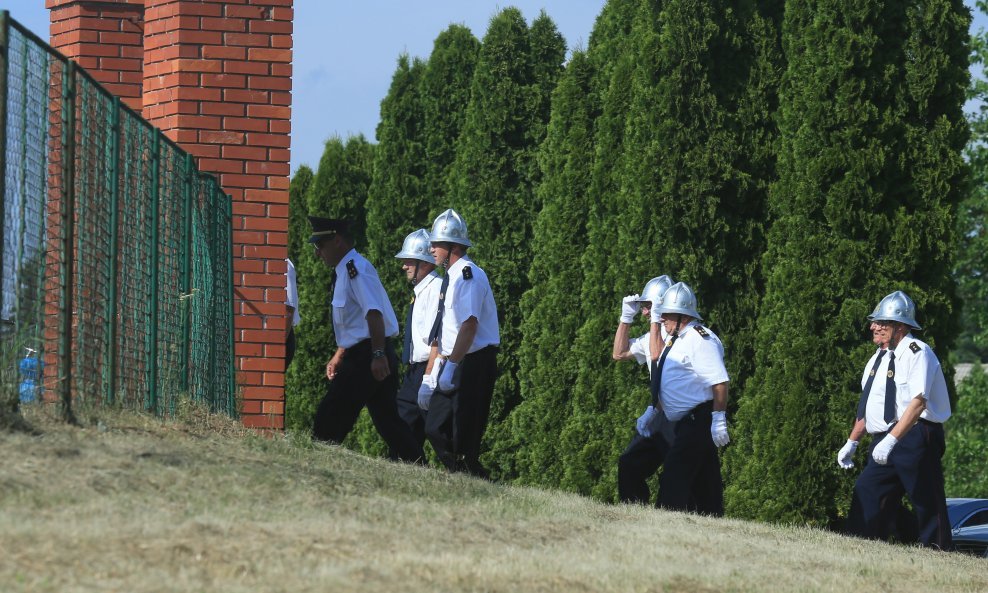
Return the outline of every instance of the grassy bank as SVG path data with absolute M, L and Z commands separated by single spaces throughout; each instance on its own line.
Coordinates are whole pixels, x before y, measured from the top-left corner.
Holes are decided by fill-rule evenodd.
M 363 457 L 339 448 L 311 444 L 305 439 L 270 439 L 247 434 L 228 421 L 201 416 L 173 424 L 135 415 L 103 415 L 78 428 L 58 423 L 36 408 L 28 410 L 29 420 L 44 433 L 40 436 L 0 433 L 0 589 L 7 592 L 138 591 L 369 591 L 712 591 L 912 591 L 965 592 L 988 591 L 988 560 L 855 540 L 816 530 L 712 519 L 636 507 L 603 505 L 574 495 L 503 486 Z

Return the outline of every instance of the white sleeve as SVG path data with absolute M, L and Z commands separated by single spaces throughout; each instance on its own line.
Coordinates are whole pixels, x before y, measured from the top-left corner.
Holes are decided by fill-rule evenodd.
M 645 334 L 642 336 L 629 340 L 629 353 L 633 355 L 638 363 L 638 364 L 643 365 L 648 363 L 649 353 L 650 350 L 649 345 L 650 334 Z
M 486 284 L 475 274 L 471 280 L 461 277 L 456 282 L 454 297 L 452 301 L 452 308 L 456 321 L 460 324 L 464 323 L 471 317 L 477 318 L 479 322 L 483 305 L 485 293 L 484 289 Z
M 294 309 L 298 309 L 298 296 L 296 278 L 296 270 L 291 260 L 286 260 L 287 264 L 286 275 L 287 279 L 286 284 L 287 295 L 286 296 L 286 305 L 293 307 Z
M 937 370 L 939 363 L 931 349 L 925 348 L 913 356 L 909 362 L 908 377 L 908 394 L 911 399 L 921 394 L 928 401 L 933 388 L 933 381 L 937 374 Z
M 376 286 L 381 284 L 379 279 L 372 269 L 368 267 L 358 273 L 356 278 L 349 279 L 350 288 L 353 292 L 357 303 L 360 307 L 362 316 L 365 317 L 372 310 L 378 310 L 383 316 L 390 307 L 390 303 L 385 303 L 381 301 L 381 295 L 386 294 L 382 286 L 381 290 L 375 290 Z
M 709 338 L 700 338 L 693 341 L 694 358 L 693 363 L 694 371 L 706 386 L 711 386 L 728 382 L 729 378 L 723 359 L 724 354 L 722 345 L 716 340 Z

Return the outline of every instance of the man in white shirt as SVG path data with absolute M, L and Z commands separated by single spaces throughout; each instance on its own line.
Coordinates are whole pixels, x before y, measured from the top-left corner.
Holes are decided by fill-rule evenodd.
M 437 386 L 431 395 L 424 381 L 419 403 L 429 410 L 426 421 L 426 434 L 441 461 L 449 471 L 465 471 L 484 479 L 489 475 L 479 462 L 481 442 L 487 424 L 497 371 L 496 357 L 499 343 L 499 326 L 493 292 L 485 272 L 465 254 L 471 243 L 467 237 L 466 223 L 454 210 L 448 209 L 435 219 L 430 235 L 433 258 L 436 264 L 447 268 L 440 291 L 441 310 L 433 334 L 438 340 L 440 365 L 433 366 Z
M 391 459 L 415 461 L 423 459 L 422 449 L 416 443 L 409 427 L 399 417 L 396 404 L 398 361 L 392 339 L 398 332 L 397 320 L 375 268 L 353 248 L 353 240 L 346 221 L 309 216 L 313 231 L 310 241 L 315 247 L 316 255 L 333 270 L 333 280 L 330 292 L 334 333 L 338 348 L 326 366 L 326 375 L 330 383 L 315 415 L 313 430 L 314 437 L 320 440 L 341 443 L 352 429 L 365 404 L 377 430 L 389 447 Z
M 951 415 L 947 386 L 939 361 L 930 347 L 910 333 L 910 329 L 922 329 L 915 320 L 916 308 L 911 298 L 901 290 L 885 296 L 869 317 L 874 344 L 879 347 L 865 367 L 857 417 L 847 441 L 838 453 L 838 465 L 845 469 L 853 468 L 853 455 L 864 432 L 872 435 L 871 451 L 864 470 L 856 482 L 848 522 L 849 532 L 863 537 L 887 539 L 892 522 L 889 513 L 899 508 L 903 494 L 908 495 L 917 516 L 920 542 L 926 546 L 949 551 L 952 547 L 950 522 L 947 514 L 941 458 L 945 450 L 943 424 Z
M 413 295 L 406 318 L 403 332 L 404 342 L 402 353 L 402 361 L 407 367 L 397 398 L 399 415 L 409 425 L 419 446 L 424 445 L 426 411 L 418 406 L 418 394 L 424 378 L 427 384 L 435 389 L 435 377 L 429 374 L 436 358 L 437 341 L 429 338 L 437 315 L 442 280 L 435 271 L 435 262 L 430 251 L 430 235 L 425 229 L 419 229 L 409 234 L 404 240 L 401 251 L 394 256 L 402 262 L 402 268 L 413 289 Z
M 660 354 L 652 374 L 653 408 L 675 424 L 674 433 L 663 459 L 664 467 L 660 483 L 659 506 L 673 510 L 691 511 L 718 516 L 723 515 L 723 486 L 717 449 L 729 443 L 726 415 L 729 394 L 728 385 L 729 378 L 724 363 L 724 348 L 718 336 L 699 323 L 703 319 L 697 311 L 696 296 L 687 284 L 679 282 L 668 289 L 652 308 L 651 352 Z M 658 324 L 666 331 L 660 334 Z M 662 335 L 668 337 L 663 345 Z
M 635 434 L 618 460 L 618 497 L 621 502 L 647 504 L 650 500 L 650 493 L 647 481 L 658 469 L 662 462 L 664 449 L 659 440 L 665 438 L 663 433 L 669 427 L 662 414 L 652 414 L 650 423 L 642 420 L 648 415 L 648 410 L 636 424 Z M 669 276 L 663 275 L 648 281 L 640 294 L 628 295 L 622 300 L 622 312 L 614 337 L 612 357 L 615 361 L 634 361 L 641 365 L 647 365 L 650 376 L 653 369 L 649 332 L 633 339 L 629 337 L 631 325 L 640 312 L 645 319 L 649 319 L 651 307 L 673 283 Z

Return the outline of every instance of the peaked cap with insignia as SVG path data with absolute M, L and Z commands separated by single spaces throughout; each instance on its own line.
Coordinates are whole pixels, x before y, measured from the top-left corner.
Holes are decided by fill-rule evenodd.
M 347 231 L 348 224 L 346 220 L 309 216 L 308 219 L 312 228 L 312 234 L 309 239 L 310 243 L 318 245 L 321 240 L 331 237 L 338 233 L 343 233 Z

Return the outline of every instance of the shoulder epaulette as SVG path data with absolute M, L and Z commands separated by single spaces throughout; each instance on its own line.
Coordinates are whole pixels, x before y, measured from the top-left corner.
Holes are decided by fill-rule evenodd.
M 357 278 L 358 274 L 357 268 L 353 259 L 352 259 L 347 262 L 346 266 L 348 273 L 349 279 Z
M 466 266 L 463 270 L 462 275 L 464 279 L 469 280 L 473 278 L 472 270 L 470 266 Z
M 692 327 L 704 338 L 709 337 L 709 333 L 706 328 L 700 325 L 696 325 Z
M 921 349 L 921 347 L 916 342 L 912 342 L 909 346 L 910 350 L 914 353 L 919 353 Z

